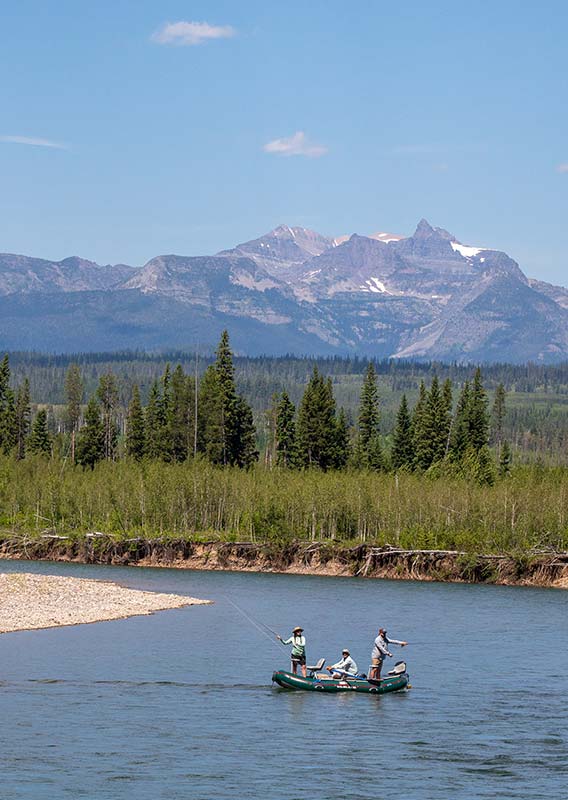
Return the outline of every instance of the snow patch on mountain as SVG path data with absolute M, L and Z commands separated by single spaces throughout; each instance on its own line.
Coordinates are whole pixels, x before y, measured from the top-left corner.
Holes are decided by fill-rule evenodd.
M 463 245 L 458 242 L 452 241 L 450 243 L 452 248 L 455 252 L 459 252 L 463 257 L 469 258 L 477 256 L 481 252 L 488 248 L 483 248 L 467 246 Z

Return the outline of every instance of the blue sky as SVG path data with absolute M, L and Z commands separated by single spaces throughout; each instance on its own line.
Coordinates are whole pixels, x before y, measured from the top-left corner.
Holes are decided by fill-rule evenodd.
M 6 0 L 0 8 L 0 219 L 0 250 L 54 258 L 75 254 L 101 261 L 140 264 L 160 253 L 200 254 L 213 252 L 261 234 L 281 223 L 303 225 L 330 235 L 384 231 L 411 233 L 421 216 L 453 232 L 464 243 L 505 249 L 533 277 L 568 284 L 568 72 L 566 40 L 568 13 L 567 3 L 476 2 L 310 2 L 133 0 L 70 1 Z

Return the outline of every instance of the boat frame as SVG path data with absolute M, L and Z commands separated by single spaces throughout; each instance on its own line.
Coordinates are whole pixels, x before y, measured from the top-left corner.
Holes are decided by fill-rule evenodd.
M 287 671 L 282 670 L 273 672 L 272 681 L 284 689 L 293 690 L 316 691 L 324 693 L 336 693 L 355 692 L 369 694 L 383 694 L 391 692 L 402 691 L 409 687 L 409 675 L 405 672 L 376 681 L 370 682 L 366 678 L 348 677 L 336 679 L 325 676 L 312 675 L 305 677 Z

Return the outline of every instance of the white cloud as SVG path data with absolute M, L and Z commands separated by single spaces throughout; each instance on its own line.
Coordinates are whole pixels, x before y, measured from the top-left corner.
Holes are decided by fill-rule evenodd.
M 25 145 L 61 149 L 68 149 L 67 145 L 43 138 L 12 135 L 2 135 L 0 138 L 0 142 L 9 143 L 13 143 Z
M 566 163 L 562 163 L 557 166 L 557 172 L 562 174 L 564 173 L 568 173 L 568 162 Z
M 219 26 L 211 25 L 206 22 L 196 22 L 180 21 L 173 23 L 166 23 L 152 35 L 151 40 L 159 44 L 189 46 L 198 45 L 211 40 L 226 38 L 231 38 L 236 34 L 236 30 L 230 26 Z
M 310 142 L 310 141 L 304 132 L 298 131 L 291 136 L 274 140 L 269 142 L 262 147 L 265 152 L 282 156 L 294 156 L 298 155 L 315 158 L 325 155 L 328 151 L 328 147 Z

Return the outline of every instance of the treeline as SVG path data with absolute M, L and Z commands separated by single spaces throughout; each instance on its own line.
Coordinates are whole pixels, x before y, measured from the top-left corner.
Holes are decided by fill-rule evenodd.
M 225 330 L 215 354 L 215 359 L 202 374 L 187 374 L 180 363 L 172 372 L 169 363 L 160 378 L 153 381 L 144 407 L 138 385 L 134 383 L 127 413 L 121 417 L 116 378 L 111 371 L 103 373 L 84 410 L 84 382 L 79 364 L 71 364 L 66 371 L 64 389 L 66 401 L 62 431 L 53 437 L 46 408 L 40 408 L 32 419 L 28 378 L 24 378 L 15 392 L 11 387 L 9 358 L 5 356 L 0 368 L 0 448 L 22 460 L 27 453 L 67 455 L 73 463 L 92 468 L 98 461 L 129 457 L 137 461 L 183 462 L 201 456 L 216 465 L 248 468 L 260 457 L 252 408 L 237 390 L 233 353 Z M 473 477 L 480 482 L 491 483 L 498 472 L 508 474 L 512 453 L 502 431 L 505 415 L 505 390 L 501 383 L 497 388 L 491 414 L 479 367 L 471 381 L 465 380 L 454 408 L 454 387 L 449 377 L 441 384 L 435 374 L 428 388 L 422 380 L 416 404 L 411 411 L 406 395 L 402 396 L 392 434 L 388 439 L 382 434 L 378 376 L 373 362 L 367 364 L 355 419 L 336 402 L 332 380 L 314 366 L 297 408 L 285 390 L 274 396 L 265 417 L 264 464 L 292 469 L 394 471 L 451 472 Z

